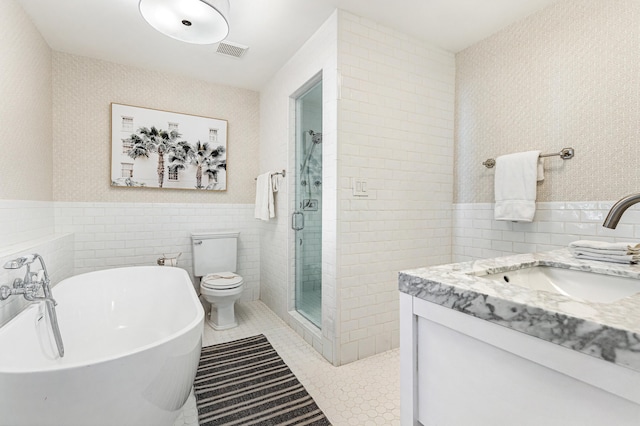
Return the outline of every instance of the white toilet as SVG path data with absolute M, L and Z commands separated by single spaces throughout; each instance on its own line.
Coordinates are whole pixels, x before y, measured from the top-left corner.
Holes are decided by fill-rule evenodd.
M 193 253 L 193 264 L 194 276 L 201 277 L 200 291 L 205 300 L 211 304 L 211 311 L 207 322 L 216 330 L 224 330 L 237 326 L 234 309 L 234 304 L 241 296 L 244 286 L 244 282 L 242 276 L 235 274 L 237 266 L 237 240 L 240 232 L 230 231 L 222 231 L 218 232 L 209 232 L 195 233 L 191 234 Z

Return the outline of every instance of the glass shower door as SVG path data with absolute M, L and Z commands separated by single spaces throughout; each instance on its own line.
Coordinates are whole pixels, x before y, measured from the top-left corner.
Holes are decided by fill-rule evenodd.
M 296 100 L 296 174 L 295 209 L 292 220 L 292 225 L 295 230 L 295 310 L 316 326 L 321 328 L 322 239 L 322 82 L 320 81 Z

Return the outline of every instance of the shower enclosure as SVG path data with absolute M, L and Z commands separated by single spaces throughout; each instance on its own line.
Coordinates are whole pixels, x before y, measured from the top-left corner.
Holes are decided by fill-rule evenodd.
M 319 328 L 321 327 L 322 239 L 322 82 L 319 81 L 296 99 L 296 163 L 295 208 L 292 219 L 292 226 L 295 231 L 295 307 L 296 311 Z

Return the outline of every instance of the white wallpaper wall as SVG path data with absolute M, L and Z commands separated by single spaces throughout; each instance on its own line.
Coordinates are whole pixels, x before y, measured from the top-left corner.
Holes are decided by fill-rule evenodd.
M 258 169 L 259 110 L 259 94 L 253 91 L 194 80 L 186 77 L 142 69 L 58 52 L 53 53 L 54 184 L 54 198 L 58 201 L 107 202 L 214 203 L 241 204 L 252 203 L 255 199 L 255 179 Z M 223 192 L 110 187 L 111 141 L 110 102 L 228 120 L 227 191 Z
M 73 242 L 72 237 L 42 239 L 54 233 L 54 212 L 52 200 L 52 98 L 51 83 L 52 79 L 51 50 L 20 6 L 13 0 L 0 1 L 0 107 L 0 127 L 2 131 L 2 155 L 0 159 L 0 265 L 13 258 L 26 254 L 36 252 L 44 256 L 55 283 L 73 273 L 73 258 L 69 255 Z M 23 297 L 11 297 L 0 303 L 0 326 L 8 321 L 28 304 Z M 7 270 L 0 268 L 0 285 L 10 285 L 14 278 L 24 277 L 24 270 Z
M 14 0 L 3 0 L 0 4 L 0 77 L 0 125 L 2 129 L 2 156 L 0 156 L 0 199 L 25 200 L 52 200 L 52 100 L 51 83 L 52 77 L 51 50 L 23 10 Z
M 616 231 L 609 230 L 600 226 L 612 202 L 590 200 L 616 200 L 627 194 L 637 192 L 640 161 L 636 148 L 640 118 L 640 50 L 637 45 L 640 34 L 640 2 L 625 0 L 567 0 L 555 4 L 457 54 L 455 201 L 453 249 L 454 260 L 458 261 L 561 248 L 578 239 L 613 241 L 627 241 L 640 238 L 638 208 L 628 209 Z M 556 152 L 569 145 L 576 149 L 576 158 L 566 161 L 554 157 L 545 159 L 545 180 L 538 184 L 538 210 L 532 224 L 493 221 L 493 171 L 480 165 L 485 159 L 510 152 L 539 149 L 545 152 Z
M 259 241 L 256 221 L 252 217 L 258 161 L 259 94 L 253 91 L 197 81 L 184 77 L 162 73 L 56 52 L 53 57 L 54 127 L 54 171 L 55 222 L 57 232 L 73 232 L 75 236 L 74 256 L 77 273 L 112 267 L 154 264 L 161 255 L 183 252 L 178 265 L 192 273 L 190 235 L 192 231 L 231 229 L 240 231 L 238 272 L 245 278 L 244 300 L 256 300 L 259 296 Z M 221 192 L 182 190 L 127 188 L 114 188 L 110 186 L 111 127 L 110 102 L 154 108 L 228 120 L 228 168 L 227 191 Z
M 451 250 L 451 203 L 453 191 L 453 133 L 455 64 L 453 55 L 409 36 L 366 19 L 341 11 L 339 23 L 338 65 L 341 73 L 341 97 L 338 103 L 338 233 L 337 248 L 340 363 L 346 363 L 397 347 L 399 338 L 397 272 L 406 269 L 449 262 Z M 352 194 L 352 178 L 366 178 L 370 192 L 375 192 L 376 197 L 367 200 L 355 199 Z
M 567 0 L 556 3 L 457 54 L 456 99 L 456 186 L 455 203 L 493 202 L 493 172 L 480 164 L 486 159 L 507 153 L 537 149 L 551 153 L 570 146 L 576 149 L 576 158 L 565 162 L 556 157 L 546 159 L 546 175 L 544 183 L 538 187 L 538 201 L 579 201 L 615 199 L 638 190 L 640 158 L 637 154 L 638 126 L 640 119 L 640 47 L 640 2 L 632 0 Z

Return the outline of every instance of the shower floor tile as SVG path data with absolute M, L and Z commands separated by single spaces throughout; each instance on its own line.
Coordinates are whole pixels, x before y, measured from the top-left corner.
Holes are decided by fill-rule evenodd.
M 223 331 L 215 331 L 205 323 L 203 342 L 204 346 L 221 343 L 263 333 L 317 403 L 334 426 L 400 425 L 399 349 L 396 349 L 339 367 L 335 367 L 329 363 L 306 342 L 261 302 L 236 303 L 236 313 L 239 323 L 238 327 Z M 174 426 L 198 426 L 195 398 L 191 395 Z

